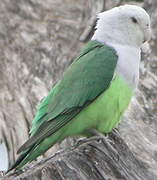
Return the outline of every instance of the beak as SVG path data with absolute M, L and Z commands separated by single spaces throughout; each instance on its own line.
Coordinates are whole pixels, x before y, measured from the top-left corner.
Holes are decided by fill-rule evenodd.
M 151 51 L 148 41 L 152 40 L 151 39 L 151 33 L 152 35 L 150 26 L 144 29 L 144 38 L 143 43 L 141 47 L 141 51 L 145 54 L 150 54 Z
M 147 42 L 151 40 L 151 28 L 149 27 L 145 29 L 144 32 L 144 39 L 143 43 Z

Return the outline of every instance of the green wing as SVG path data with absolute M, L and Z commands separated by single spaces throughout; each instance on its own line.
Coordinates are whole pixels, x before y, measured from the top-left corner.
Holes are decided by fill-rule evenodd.
M 117 56 L 115 50 L 107 46 L 96 41 L 90 41 L 81 52 L 80 54 L 70 66 L 64 74 L 62 80 L 59 81 L 48 95 L 39 106 L 37 114 L 32 124 L 31 135 L 30 139 L 20 148 L 18 152 L 24 151 L 33 146 L 37 145 L 45 138 L 51 135 L 70 121 L 84 108 L 94 100 L 98 96 L 108 88 L 113 77 L 115 68 L 117 63 Z

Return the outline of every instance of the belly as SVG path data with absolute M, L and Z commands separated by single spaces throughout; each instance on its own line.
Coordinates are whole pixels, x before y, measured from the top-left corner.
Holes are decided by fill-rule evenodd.
M 86 129 L 94 128 L 103 133 L 107 133 L 112 131 L 112 130 L 118 123 L 122 115 L 126 108 L 127 108 L 132 96 L 133 91 L 128 85 L 121 77 L 117 75 L 115 79 L 112 82 L 109 88 L 104 92 L 94 101 L 79 113 L 71 122 L 67 124 L 65 128 L 66 130 L 64 135 L 66 136 L 78 134 L 82 134 Z

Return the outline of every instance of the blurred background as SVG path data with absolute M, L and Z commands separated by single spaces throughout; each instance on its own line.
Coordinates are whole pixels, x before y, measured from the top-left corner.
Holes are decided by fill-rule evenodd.
M 119 127 L 119 131 L 122 137 L 136 157 L 145 164 L 149 171 L 157 175 L 157 93 L 157 10 L 157 0 L 138 0 L 134 1 L 122 0 L 80 0 L 78 1 L 70 0 L 2 0 L 0 2 L 0 170 L 6 170 L 9 163 L 14 161 L 17 158 L 16 151 L 24 142 L 28 138 L 28 134 L 31 123 L 36 111 L 37 105 L 48 92 L 56 81 L 61 77 L 64 70 L 71 62 L 80 49 L 90 38 L 93 32 L 96 21 L 96 14 L 116 6 L 123 4 L 135 4 L 144 7 L 151 16 L 152 28 L 152 39 L 142 55 L 142 59 L 140 73 L 140 81 L 138 89 L 130 107 Z M 45 156 L 57 150 L 60 146 L 56 144 Z M 71 141 L 66 141 L 61 145 L 63 147 Z

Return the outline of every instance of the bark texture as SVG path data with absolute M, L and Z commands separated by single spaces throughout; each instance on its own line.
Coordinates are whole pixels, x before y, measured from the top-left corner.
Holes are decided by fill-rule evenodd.
M 26 172 L 21 172 L 20 175 L 14 174 L 13 176 L 4 178 L 6 180 L 52 180 L 88 180 L 86 179 L 95 180 L 151 180 L 155 180 L 155 177 L 149 173 L 147 169 L 142 162 L 138 161 L 121 138 L 118 133 L 114 132 L 108 138 L 104 137 L 98 139 L 100 141 L 92 139 L 92 140 L 88 139 L 86 143 L 80 143 L 79 147 L 77 145 L 59 152 L 49 159 L 45 159 L 39 163 L 32 167 L 24 171 Z
M 96 19 L 96 13 L 120 4 L 125 2 L 110 0 L 81 0 L 77 1 L 67 0 L 2 0 L 0 7 L 0 126 L 0 139 L 6 143 L 8 149 L 10 161 L 14 161 L 16 157 L 16 152 L 18 148 L 28 137 L 28 133 L 31 121 L 36 111 L 36 106 L 44 96 L 46 96 L 53 84 L 61 77 L 62 73 L 82 46 L 91 36 Z M 150 53 L 143 56 L 143 60 L 141 64 L 141 76 L 139 88 L 134 99 L 119 128 L 120 136 L 116 133 L 111 134 L 107 140 L 104 136 L 100 142 L 94 140 L 68 149 L 62 150 L 50 158 L 46 159 L 35 165 L 31 165 L 23 172 L 19 175 L 13 175 L 3 179 L 47 179 L 54 179 L 58 180 L 63 179 L 112 179 L 141 180 L 157 180 L 157 146 L 156 142 L 157 136 L 157 73 L 157 30 L 157 16 L 156 11 L 157 5 L 156 0 L 149 0 L 144 3 L 145 7 L 151 15 L 153 32 L 153 38 L 150 44 Z M 62 143 L 61 147 L 70 146 L 71 142 L 68 140 Z M 47 154 L 49 154 L 58 149 L 56 146 Z

